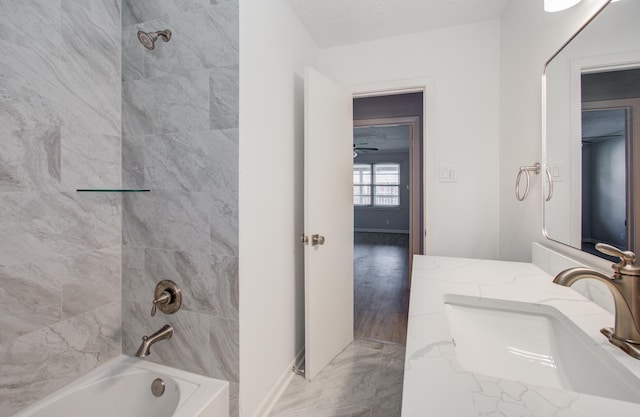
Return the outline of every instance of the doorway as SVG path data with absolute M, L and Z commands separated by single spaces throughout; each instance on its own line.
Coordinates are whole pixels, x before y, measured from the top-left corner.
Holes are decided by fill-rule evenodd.
M 594 249 L 595 242 L 609 243 L 622 249 L 636 252 L 640 250 L 640 194 L 637 190 L 640 173 L 640 85 L 640 68 L 635 64 L 622 68 L 601 67 L 580 75 L 581 102 L 582 154 L 581 191 L 582 197 L 581 242 L 582 250 L 612 261 L 617 262 L 615 258 L 604 255 Z
M 422 134 L 423 92 L 358 98 L 353 101 L 354 128 L 354 336 L 358 337 L 405 344 L 412 254 L 423 254 L 423 229 Z
M 640 246 L 640 234 L 636 229 L 640 216 L 639 203 L 640 197 L 635 190 L 640 173 L 640 130 L 634 127 L 640 118 L 640 98 L 584 102 L 582 108 L 582 250 L 603 257 L 595 249 L 595 243 L 602 242 L 613 245 L 623 250 L 637 251 Z M 606 257 L 610 260 L 617 261 L 614 257 Z

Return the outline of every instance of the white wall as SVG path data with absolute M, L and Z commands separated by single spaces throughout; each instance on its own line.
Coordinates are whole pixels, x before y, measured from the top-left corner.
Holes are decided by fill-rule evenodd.
M 604 4 L 606 0 L 583 0 L 580 4 L 562 12 L 544 13 L 541 1 L 521 0 L 511 0 L 501 18 L 500 66 L 500 259 L 508 260 L 527 261 L 531 259 L 531 241 L 538 241 L 564 252 L 584 259 L 585 255 L 562 245 L 556 245 L 545 239 L 542 232 L 541 176 L 533 176 L 531 195 L 523 202 L 518 202 L 514 195 L 514 185 L 519 166 L 541 161 L 542 116 L 541 112 L 542 90 L 541 77 L 545 63 L 580 26 Z
M 296 238 L 303 231 L 302 210 L 303 68 L 316 62 L 317 48 L 284 0 L 240 0 L 240 192 L 239 196 L 240 282 L 240 416 L 250 417 L 261 411 L 281 376 L 290 374 L 291 362 L 304 343 L 303 284 L 302 246 Z
M 498 211 L 499 63 L 499 22 L 491 21 L 482 23 L 321 50 L 319 54 L 320 70 L 338 82 L 361 89 L 363 85 L 377 86 L 392 81 L 426 79 L 431 88 L 425 93 L 425 140 L 427 157 L 425 161 L 427 253 L 435 255 L 455 255 L 480 258 L 498 258 Z M 458 183 L 440 183 L 437 179 L 440 165 L 456 167 Z

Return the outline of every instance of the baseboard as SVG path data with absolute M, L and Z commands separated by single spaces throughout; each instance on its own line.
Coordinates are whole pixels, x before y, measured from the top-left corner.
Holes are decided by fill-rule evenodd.
M 271 412 L 288 386 L 295 375 L 292 371 L 292 367 L 301 367 L 304 360 L 304 346 L 283 372 L 268 394 L 253 415 L 253 417 L 268 417 Z
M 384 229 L 360 228 L 356 228 L 355 227 L 354 232 L 364 232 L 381 233 L 402 234 L 409 234 L 409 230 Z

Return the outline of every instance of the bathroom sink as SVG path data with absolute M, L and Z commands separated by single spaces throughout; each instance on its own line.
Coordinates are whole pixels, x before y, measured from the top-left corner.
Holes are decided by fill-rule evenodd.
M 626 401 L 640 403 L 640 380 L 616 361 L 565 316 L 553 307 L 534 304 L 487 299 L 447 294 L 445 298 L 445 309 L 458 361 L 461 367 L 468 371 L 495 377 Z

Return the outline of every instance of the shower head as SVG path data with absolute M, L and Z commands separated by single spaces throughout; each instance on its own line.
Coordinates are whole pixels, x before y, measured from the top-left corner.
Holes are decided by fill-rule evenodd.
M 138 31 L 137 34 L 138 39 L 144 47 L 150 50 L 155 50 L 155 42 L 159 36 L 164 42 L 168 42 L 171 38 L 171 32 L 169 29 L 155 32 L 148 32 Z

